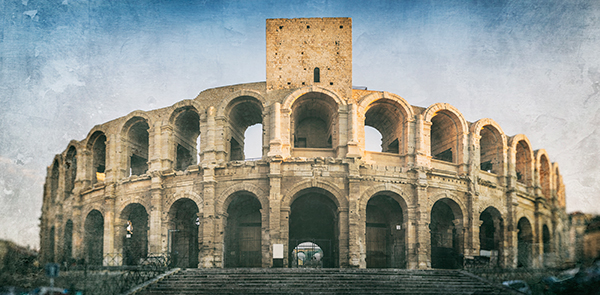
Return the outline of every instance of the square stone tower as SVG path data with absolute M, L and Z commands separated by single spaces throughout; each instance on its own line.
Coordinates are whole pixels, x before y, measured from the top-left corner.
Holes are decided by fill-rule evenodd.
M 266 75 L 267 91 L 298 88 L 313 85 L 330 89 L 343 96 L 347 99 L 351 97 L 352 81 L 352 22 L 351 18 L 301 18 L 297 19 L 267 19 L 266 24 L 266 46 L 267 60 Z

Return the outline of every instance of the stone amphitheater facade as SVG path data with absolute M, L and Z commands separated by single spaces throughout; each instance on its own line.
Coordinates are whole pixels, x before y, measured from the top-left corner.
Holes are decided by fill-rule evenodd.
M 555 266 L 568 258 L 568 217 L 565 211 L 565 192 L 559 169 L 544 149 L 534 151 L 526 135 L 508 136 L 492 118 L 468 123 L 457 108 L 442 102 L 424 108 L 410 105 L 404 98 L 392 93 L 352 87 L 352 22 L 350 18 L 267 19 L 266 23 L 267 82 L 232 85 L 205 90 L 195 98 L 153 111 L 137 111 L 94 127 L 83 141 L 72 140 L 47 169 L 41 221 L 41 260 L 110 265 L 136 264 L 148 257 L 170 257 L 172 264 L 185 267 L 289 267 L 298 265 L 295 247 L 304 242 L 313 242 L 321 248 L 321 267 L 455 268 L 467 263 L 484 263 L 507 268 Z M 382 136 L 381 152 L 365 150 L 365 125 L 376 129 Z M 261 142 L 262 158 L 245 159 L 244 145 Z M 244 138 L 247 127 L 262 123 L 261 138 Z

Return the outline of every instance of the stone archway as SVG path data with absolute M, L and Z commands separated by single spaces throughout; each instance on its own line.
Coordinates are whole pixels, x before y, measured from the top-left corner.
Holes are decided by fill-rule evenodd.
M 503 220 L 499 211 L 493 207 L 487 207 L 480 215 L 479 219 L 481 223 L 479 231 L 480 256 L 489 257 L 491 265 L 497 266 L 499 263 L 499 258 L 502 257 L 502 248 L 504 227 Z
M 200 220 L 198 207 L 193 200 L 187 198 L 183 198 L 174 202 L 169 211 L 169 215 L 168 244 L 171 261 L 173 267 L 179 267 L 184 268 L 189 267 L 194 268 L 198 267 L 199 257 L 199 245 L 198 241 Z
M 303 243 L 310 242 L 318 245 L 322 252 L 322 267 L 327 268 L 339 267 L 339 243 L 338 208 L 327 192 L 321 189 L 313 188 L 300 191 L 290 207 L 289 228 L 289 265 L 293 267 L 294 263 L 292 250 Z
M 453 269 L 462 267 L 462 245 L 461 241 L 463 237 L 462 230 L 462 212 L 457 203 L 450 199 L 445 198 L 437 201 L 433 206 L 431 210 L 431 221 L 429 226 L 431 235 L 431 267 L 436 268 Z
M 227 209 L 227 220 L 225 228 L 224 245 L 224 261 L 225 267 L 262 267 L 261 239 L 262 219 L 261 211 L 262 207 L 260 202 L 255 195 L 245 191 L 237 193 L 231 197 L 232 199 Z
M 84 239 L 84 252 L 86 263 L 90 265 L 102 265 L 103 259 L 103 248 L 104 226 L 104 219 L 101 213 L 97 210 L 92 210 L 87 216 L 85 221 L 84 230 L 85 234 Z
M 403 226 L 404 219 L 402 209 L 399 203 L 391 197 L 386 195 L 381 194 L 373 197 L 368 201 L 366 209 L 366 262 L 367 268 L 406 268 L 405 240 L 405 229 Z
M 533 234 L 531 225 L 529 221 L 526 217 L 522 217 L 519 221 L 517 227 L 518 231 L 517 244 L 517 249 L 518 253 L 517 260 L 517 267 L 532 267 L 532 252 Z
M 121 213 L 121 219 L 125 221 L 124 228 L 125 226 L 125 234 L 123 237 L 123 263 L 126 265 L 136 265 L 146 258 L 148 253 L 148 231 L 149 227 L 148 223 L 149 217 L 144 206 L 138 203 L 133 203 L 126 206 Z

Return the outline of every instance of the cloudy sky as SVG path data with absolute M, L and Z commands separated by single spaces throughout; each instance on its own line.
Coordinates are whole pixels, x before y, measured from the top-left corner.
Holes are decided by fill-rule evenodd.
M 0 0 L 0 238 L 38 248 L 44 177 L 54 155 L 63 151 L 71 139 L 82 140 L 93 126 L 127 114 L 135 109 L 148 110 L 171 105 L 178 101 L 195 97 L 200 91 L 212 87 L 265 80 L 265 19 L 272 18 L 316 17 L 351 17 L 353 21 L 353 84 L 396 93 L 413 105 L 426 107 L 439 101 L 453 104 L 471 122 L 487 117 L 494 119 L 508 135 L 525 133 L 535 149 L 546 148 L 552 162 L 558 162 L 567 188 L 567 211 L 600 212 L 600 1 L 588 0 L 356 1 L 290 1 L 44 0 Z

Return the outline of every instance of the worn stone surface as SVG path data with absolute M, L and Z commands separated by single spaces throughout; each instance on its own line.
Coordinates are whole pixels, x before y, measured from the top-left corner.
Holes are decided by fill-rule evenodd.
M 565 211 L 564 187 L 558 167 L 544 150 L 533 151 L 526 135 L 507 136 L 492 118 L 468 123 L 457 109 L 443 102 L 424 108 L 412 106 L 403 98 L 393 93 L 352 89 L 352 69 L 351 18 L 267 20 L 267 82 L 226 86 L 205 90 L 194 99 L 181 101 L 172 106 L 146 112 L 138 111 L 94 127 L 83 141 L 72 140 L 64 152 L 56 156 L 47 171 L 41 222 L 41 259 L 63 261 L 84 259 L 95 264 L 133 264 L 148 256 L 172 255 L 182 267 L 273 266 L 273 244 L 284 244 L 284 266 L 293 262 L 293 248 L 302 241 L 314 241 L 324 250 L 323 264 L 330 267 L 387 267 L 404 268 L 458 267 L 460 260 L 483 255 L 503 267 L 556 265 L 568 259 L 569 221 Z M 376 129 L 382 134 L 382 152 L 365 151 L 365 125 Z M 244 144 L 250 140 L 262 142 L 262 159 L 244 160 Z M 259 122 L 263 127 L 262 138 L 244 138 L 244 130 Z

